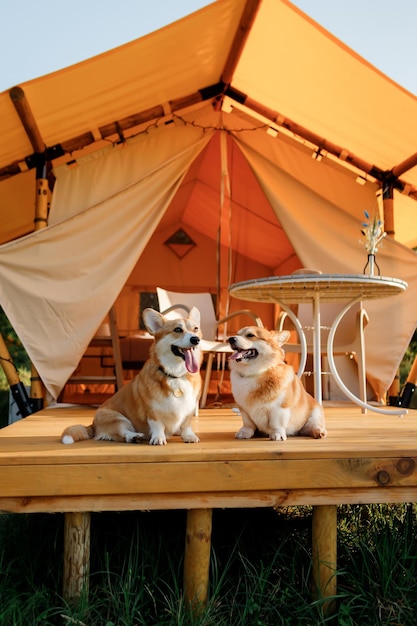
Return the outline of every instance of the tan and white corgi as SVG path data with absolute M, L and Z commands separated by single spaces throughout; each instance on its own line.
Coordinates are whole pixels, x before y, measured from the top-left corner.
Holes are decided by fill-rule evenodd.
M 151 445 L 163 445 L 167 443 L 167 437 L 179 433 L 185 443 L 195 443 L 200 440 L 191 428 L 192 417 L 196 414 L 201 390 L 201 380 L 200 369 L 202 357 L 200 346 L 201 335 L 199 310 L 193 306 L 187 319 L 181 318 L 169 320 L 154 309 L 148 308 L 143 311 L 143 318 L 146 328 L 155 339 L 148 358 L 138 375 L 98 408 L 91 426 L 76 425 L 68 427 L 62 434 L 61 441 L 68 444 L 87 439 L 108 440 L 127 443 L 148 440 Z
M 287 331 L 275 332 L 254 326 L 241 328 L 236 335 L 227 339 L 234 352 L 229 358 L 229 364 L 232 392 L 241 414 L 244 426 L 236 433 L 236 439 L 251 439 L 257 430 L 268 435 L 271 440 L 286 440 L 288 435 L 302 435 L 320 438 L 327 436 L 322 406 L 307 392 L 291 366 L 284 362 L 285 353 L 282 347 L 291 334 Z

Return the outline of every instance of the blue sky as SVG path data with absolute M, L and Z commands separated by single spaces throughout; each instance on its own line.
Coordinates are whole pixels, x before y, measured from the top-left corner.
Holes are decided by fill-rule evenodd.
M 33 0 L 0 0 L 1 19 L 0 32 L 0 53 L 2 61 L 0 68 L 0 92 L 19 83 L 48 73 L 80 61 L 142 36 L 210 3 L 208 0 L 107 0 L 43 0 L 40 4 Z M 415 32 L 417 21 L 417 0 L 294 0 L 293 3 L 379 69 L 417 96 L 417 39 Z

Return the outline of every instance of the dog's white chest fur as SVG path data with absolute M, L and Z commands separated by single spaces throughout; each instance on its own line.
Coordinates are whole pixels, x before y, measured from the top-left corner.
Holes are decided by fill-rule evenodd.
M 196 399 L 193 387 L 188 380 L 179 378 L 170 378 L 167 382 L 170 392 L 157 398 L 155 403 L 157 408 L 163 413 L 171 414 L 172 418 L 173 430 L 176 431 L 187 416 L 194 412 L 196 408 Z
M 256 377 L 243 376 L 238 372 L 233 369 L 230 373 L 230 379 L 233 392 L 234 395 L 239 397 L 239 402 L 244 402 L 250 393 L 251 394 L 256 389 L 258 385 L 258 381 Z

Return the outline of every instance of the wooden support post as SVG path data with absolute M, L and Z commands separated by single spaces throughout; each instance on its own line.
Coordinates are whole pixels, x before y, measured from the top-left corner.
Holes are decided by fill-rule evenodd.
M 63 595 L 66 600 L 73 601 L 79 599 L 82 594 L 88 595 L 89 587 L 90 547 L 90 512 L 70 512 L 65 514 L 64 533 L 64 562 L 63 585 Z
M 383 213 L 384 229 L 388 236 L 393 238 L 395 237 L 394 216 L 394 187 L 392 181 L 384 181 L 382 190 L 383 194 Z
M 50 195 L 48 179 L 46 177 L 46 162 L 37 167 L 36 192 L 35 209 L 34 228 L 35 232 L 44 228 L 48 225 L 48 218 L 50 199 Z
M 312 538 L 313 578 L 313 595 L 315 599 L 321 599 L 332 598 L 336 595 L 337 589 L 336 569 L 337 567 L 337 505 L 321 505 L 313 507 Z M 334 600 L 331 599 L 323 604 L 323 611 L 327 613 L 331 611 Z
M 39 161 L 37 165 L 36 178 L 36 192 L 35 207 L 34 230 L 37 231 L 46 227 L 48 222 L 49 202 L 50 193 L 49 190 L 49 184 L 46 176 L 47 166 L 45 155 L 39 155 Z M 35 367 L 32 362 L 31 367 L 31 393 L 30 391 L 31 402 L 34 412 L 42 410 L 44 405 L 45 389 L 44 385 Z
M 46 147 L 41 135 L 29 103 L 25 93 L 21 87 L 17 86 L 11 89 L 9 94 L 18 115 L 35 152 L 37 157 L 36 164 L 36 188 L 35 207 L 34 230 L 36 231 L 46 227 L 48 218 L 50 192 L 47 176 L 47 166 Z M 31 403 L 33 412 L 37 412 L 43 408 L 44 403 L 45 389 L 41 379 L 35 367 L 31 363 Z
M 212 509 L 197 509 L 188 511 L 187 518 L 184 571 L 184 593 L 185 599 L 190 605 L 192 609 L 197 610 L 206 603 L 208 595 L 209 573 L 211 542 L 212 518 Z

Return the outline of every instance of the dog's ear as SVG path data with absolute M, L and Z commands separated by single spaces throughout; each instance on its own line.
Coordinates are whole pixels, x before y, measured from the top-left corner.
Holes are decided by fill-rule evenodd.
M 193 320 L 197 323 L 198 326 L 200 326 L 201 318 L 200 312 L 196 307 L 192 307 L 189 313 L 189 318 Z
M 163 315 L 154 309 L 150 308 L 144 309 L 142 317 L 146 328 L 150 334 L 154 335 L 163 328 L 164 319 Z
M 280 346 L 281 346 L 287 342 L 290 337 L 290 332 L 287 330 L 283 330 L 279 332 L 275 332 L 275 337 Z

